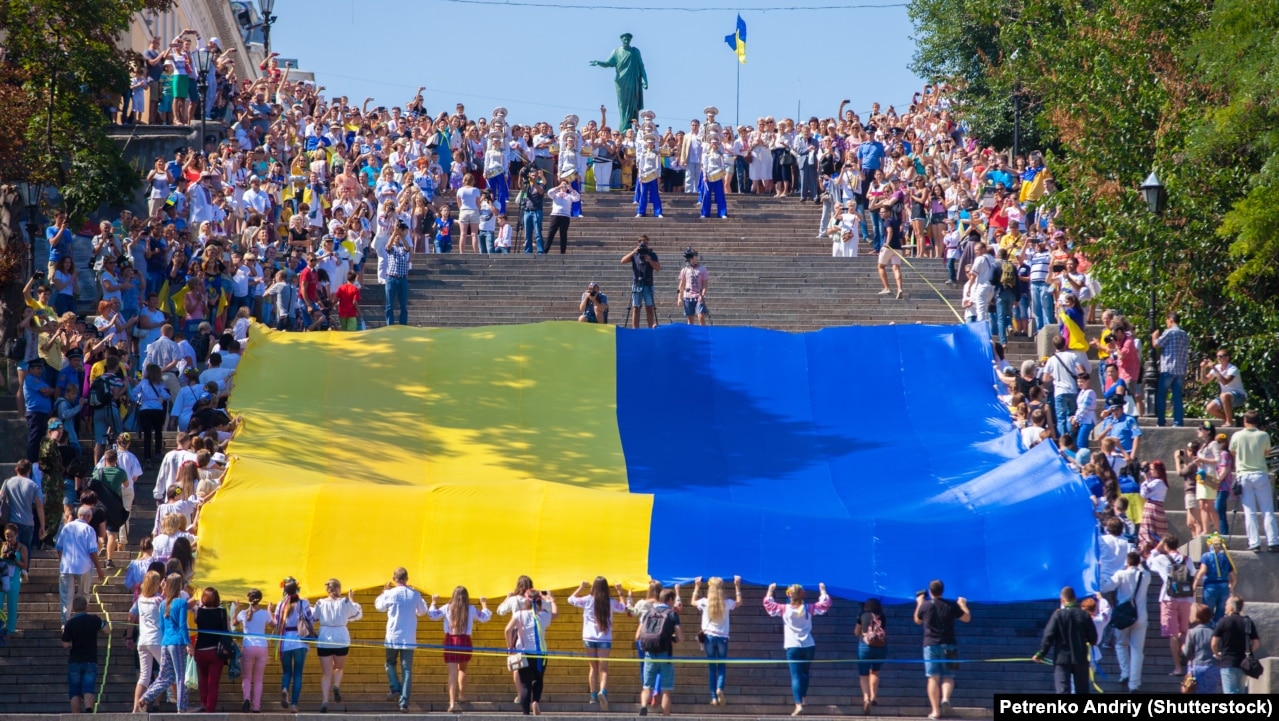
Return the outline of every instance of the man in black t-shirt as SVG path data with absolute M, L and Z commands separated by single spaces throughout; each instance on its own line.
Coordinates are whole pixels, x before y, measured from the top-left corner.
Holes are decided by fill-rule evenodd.
M 958 657 L 954 626 L 955 621 L 970 622 L 971 616 L 965 598 L 960 597 L 954 602 L 943 599 L 944 585 L 940 580 L 932 580 L 929 585 L 928 592 L 920 591 L 916 597 L 915 623 L 924 627 L 923 646 L 928 695 L 932 711 L 929 718 L 936 719 L 950 713 L 950 701 L 954 688 L 954 675 L 956 664 L 943 663 L 943 659 L 954 659 Z
M 879 250 L 878 263 L 878 273 L 884 288 L 878 294 L 887 296 L 890 292 L 887 276 L 886 269 L 891 264 L 897 289 L 896 296 L 899 299 L 903 297 L 901 268 L 902 260 L 902 247 L 900 218 L 892 213 L 887 206 L 879 210 L 883 223 L 885 243 Z
M 673 655 L 674 644 L 682 642 L 683 636 L 679 615 L 674 608 L 677 598 L 675 589 L 666 589 L 661 592 L 658 603 L 652 607 L 641 619 L 636 631 L 636 641 L 641 642 L 649 615 L 660 614 L 665 616 L 660 636 L 660 647 L 653 651 L 645 651 L 645 657 L 642 673 L 642 686 L 639 715 L 643 716 L 647 715 L 649 701 L 655 688 L 661 690 L 661 707 L 663 716 L 671 716 L 671 693 L 675 689 L 674 666 L 670 659 Z
M 638 328 L 640 307 L 645 307 L 649 328 L 656 328 L 656 317 L 654 304 L 653 273 L 661 269 L 657 254 L 649 249 L 647 235 L 641 235 L 636 248 L 621 258 L 621 264 L 630 264 L 633 272 L 631 323 L 633 328 Z
M 71 605 L 74 616 L 67 621 L 63 628 L 61 639 L 62 647 L 69 649 L 68 666 L 69 693 L 71 712 L 76 714 L 93 710 L 98 670 L 97 641 L 99 635 L 109 633 L 109 627 L 98 616 L 87 613 L 88 603 L 84 596 L 76 596 Z
M 1245 657 L 1256 650 L 1261 645 L 1255 624 L 1246 616 L 1242 615 L 1243 601 L 1239 596 L 1231 596 L 1226 603 L 1226 614 L 1218 623 L 1211 641 L 1212 652 L 1218 662 L 1222 684 L 1222 692 L 1226 694 L 1247 694 L 1247 686 L 1244 674 L 1240 667 Z

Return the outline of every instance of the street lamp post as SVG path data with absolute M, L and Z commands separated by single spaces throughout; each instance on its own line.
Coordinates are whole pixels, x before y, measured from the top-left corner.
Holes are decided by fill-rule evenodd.
M 27 229 L 29 240 L 28 251 L 29 275 L 35 273 L 35 249 L 36 241 L 40 231 L 39 220 L 39 205 L 43 190 L 42 184 L 37 183 L 25 182 L 20 184 L 26 208 Z
M 1152 340 L 1148 353 L 1144 373 L 1144 396 L 1147 413 L 1153 413 L 1158 384 L 1159 369 L 1158 350 Z M 1157 217 L 1164 213 L 1166 202 L 1166 190 L 1153 170 L 1142 184 L 1140 190 L 1150 212 Z M 1152 249 L 1150 284 L 1149 322 L 1151 337 L 1158 330 L 1157 319 L 1157 264 L 1155 255 Z
M 271 51 L 270 36 L 271 26 L 277 18 L 272 13 L 275 2 L 275 0 L 258 0 L 259 7 L 262 17 L 263 36 L 265 53 L 269 58 Z
M 200 138 L 198 146 L 201 153 L 205 152 L 206 125 L 207 115 L 206 111 L 207 107 L 208 74 L 211 61 L 211 54 L 207 47 L 195 51 L 196 69 L 198 73 L 197 84 L 200 106 L 198 110 L 200 114 Z

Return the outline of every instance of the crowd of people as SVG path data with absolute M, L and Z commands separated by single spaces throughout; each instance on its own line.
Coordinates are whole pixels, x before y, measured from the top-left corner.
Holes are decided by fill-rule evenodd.
M 841 104 L 834 117 L 722 127 L 712 106 L 685 131 L 659 131 L 649 110 L 627 129 L 569 115 L 558 123 L 508 124 L 504 107 L 472 120 L 463 106 L 432 115 L 419 92 L 400 108 L 325 97 L 268 58 L 260 80 L 242 82 L 215 37 L 202 44 L 212 55 L 205 98 L 194 92 L 192 51 L 202 41 L 188 30 L 162 50 L 158 37 L 143 55 L 133 88 L 153 88 L 158 116 L 184 125 L 203 115 L 230 121 L 228 138 L 156 158 L 146 174 L 147 216 L 122 211 L 98 224 L 88 268 L 76 268 L 68 219 L 58 212 L 46 231 L 50 263 L 26 283 L 21 342 L 7 349 L 19 368 L 18 400 L 28 423 L 26 458 L 3 487 L 12 508 L 0 558 L 9 633 L 18 632 L 17 596 L 32 551 L 48 546 L 60 552 L 60 598 L 81 707 L 92 707 L 89 650 L 104 627 L 91 619 L 83 596 L 126 544 L 135 484 L 147 469 L 156 469 L 157 520 L 128 569 L 142 669 L 135 706 L 142 710 L 184 674 L 188 646 L 198 670 L 200 705 L 212 712 L 224 663 L 242 655 L 246 710 L 260 710 L 268 630 L 281 637 L 282 706 L 296 709 L 312 630 L 323 670 L 323 708 L 340 697 L 348 624 L 363 612 L 335 580 L 312 605 L 289 578 L 280 603 L 264 605 L 261 591 L 228 613 L 215 588 L 196 592 L 199 510 L 217 491 L 236 421 L 223 410 L 254 319 L 285 331 L 360 330 L 364 263 L 371 260 L 386 291 L 386 324 L 407 324 L 408 277 L 414 252 L 547 253 L 558 235 L 562 254 L 584 191 L 604 185 L 634 193 L 638 216 L 662 215 L 661 192 L 699 194 L 702 217 L 728 217 L 726 194 L 769 194 L 821 206 L 817 237 L 831 240 L 833 256 L 855 256 L 863 239 L 874 248 L 885 295 L 891 269 L 900 299 L 902 262 L 945 262 L 951 284 L 961 285 L 965 320 L 989 323 L 997 341 L 1055 328 L 1054 354 L 1015 369 L 999 358 L 1005 401 L 1027 447 L 1052 439 L 1092 490 L 1103 529 L 1102 594 L 1091 610 L 1103 646 L 1114 645 L 1129 689 L 1140 688 L 1150 574 L 1162 576 L 1161 625 L 1178 667 L 1208 689 L 1205 667 L 1219 662 L 1223 687 L 1238 691 L 1243 658 L 1242 601 L 1233 596 L 1235 568 L 1224 548 L 1197 566 L 1184 556 L 1162 509 L 1169 486 L 1165 464 L 1141 457 L 1139 416 L 1149 409 L 1163 426 L 1170 393 L 1173 426 L 1184 423 L 1183 385 L 1196 368 L 1175 312 L 1149 341 L 1160 353 L 1158 378 L 1143 377 L 1141 340 L 1125 315 L 1099 307 L 1085 240 L 1059 224 L 1052 202 L 1053 181 L 1039 153 L 1012 157 L 977 142 L 955 119 L 945 85 L 927 85 L 904 112 L 874 104 L 865 118 Z M 1229 438 L 1210 424 L 1177 459 L 1192 536 L 1228 535 L 1229 498 L 1239 498 L 1251 550 L 1279 550 L 1273 488 L 1265 467 L 1269 443 L 1226 348 L 1198 364 L 1195 380 L 1220 386 L 1207 411 L 1228 425 L 1242 412 L 1244 428 Z M 669 714 L 674 666 L 662 660 L 680 638 L 678 590 L 651 586 L 648 600 L 612 599 L 599 578 L 568 600 L 583 609 L 591 698 L 606 709 L 611 612 L 638 614 L 645 697 Z M 418 615 L 444 622 L 450 706 L 464 700 L 470 629 L 491 619 L 484 598 L 476 609 L 460 587 L 445 606 L 426 602 L 400 569 L 374 606 L 388 615 L 386 671 L 401 709 L 408 705 Z M 538 713 L 547 626 L 557 615 L 555 599 L 524 579 L 496 612 L 512 618 L 505 630 L 524 712 Z M 970 619 L 964 600 L 947 602 L 939 582 L 918 600 L 933 718 L 948 713 L 953 683 L 954 622 Z M 830 606 L 824 591 L 814 605 L 794 586 L 784 604 L 765 597 L 766 611 L 783 619 L 796 713 L 802 712 L 813 645 L 812 618 Z M 654 276 L 662 265 L 643 235 L 621 261 L 633 271 L 628 324 L 656 326 Z M 722 579 L 712 579 L 705 597 L 693 587 L 708 659 L 727 655 L 728 614 L 743 599 L 726 597 Z M 883 608 L 868 601 L 857 630 L 865 711 L 874 703 L 884 646 Z M 674 289 L 686 322 L 707 324 L 709 275 L 696 250 L 688 247 Z M 579 298 L 579 321 L 608 323 L 609 298 L 594 281 Z M 724 665 L 710 664 L 710 702 L 724 704 Z M 1081 657 L 1055 646 L 1078 691 Z M 1212 616 L 1191 628 L 1196 587 Z M 234 653 L 220 633 L 232 629 L 246 634 Z M 1190 596 L 1170 594 L 1187 572 L 1192 579 Z M 1143 386 L 1152 384 L 1156 407 L 1144 409 Z M 1136 608 L 1133 623 L 1119 627 L 1125 604 Z M 179 431 L 175 448 L 165 451 L 164 430 Z M 1144 502 L 1140 520 L 1126 516 L 1137 497 Z M 1201 625 L 1233 635 L 1205 640 Z M 133 93 L 126 116 L 146 102 Z M 1101 335 L 1086 337 L 1100 314 Z M 188 707 L 181 682 L 177 707 Z

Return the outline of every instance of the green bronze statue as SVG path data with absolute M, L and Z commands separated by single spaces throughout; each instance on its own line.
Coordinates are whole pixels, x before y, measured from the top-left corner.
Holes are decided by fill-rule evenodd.
M 639 112 L 644 108 L 643 91 L 648 89 L 648 82 L 642 58 L 639 50 L 631 46 L 632 34 L 626 32 L 620 36 L 622 46 L 614 50 L 610 57 L 603 61 L 591 61 L 591 66 L 616 68 L 615 81 L 619 114 L 617 129 L 624 130 L 637 120 Z

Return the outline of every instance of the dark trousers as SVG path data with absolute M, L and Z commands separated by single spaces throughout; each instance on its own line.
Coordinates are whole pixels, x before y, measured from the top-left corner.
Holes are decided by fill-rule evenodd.
M 1068 665 L 1054 665 L 1054 686 L 1056 694 L 1070 694 L 1085 695 L 1091 692 L 1088 663 Z M 1074 687 L 1072 692 L 1072 679 Z
M 521 687 L 520 701 L 523 714 L 528 715 L 531 710 L 531 703 L 540 703 L 543 687 L 543 680 L 546 663 L 545 659 L 535 658 L 529 658 L 527 667 L 518 670 Z
M 25 415 L 28 427 L 27 446 L 27 459 L 33 463 L 38 462 L 41 443 L 46 433 L 50 414 L 46 413 L 29 413 Z
M 142 444 L 144 460 L 148 460 L 163 455 L 163 441 L 162 434 L 165 417 L 165 413 L 162 409 L 139 410 L 140 431 L 142 436 Z
M 560 235 L 560 253 L 564 254 L 566 250 L 570 220 L 569 216 L 553 215 L 552 214 L 550 228 L 546 244 L 548 250 L 553 248 L 557 231 Z

